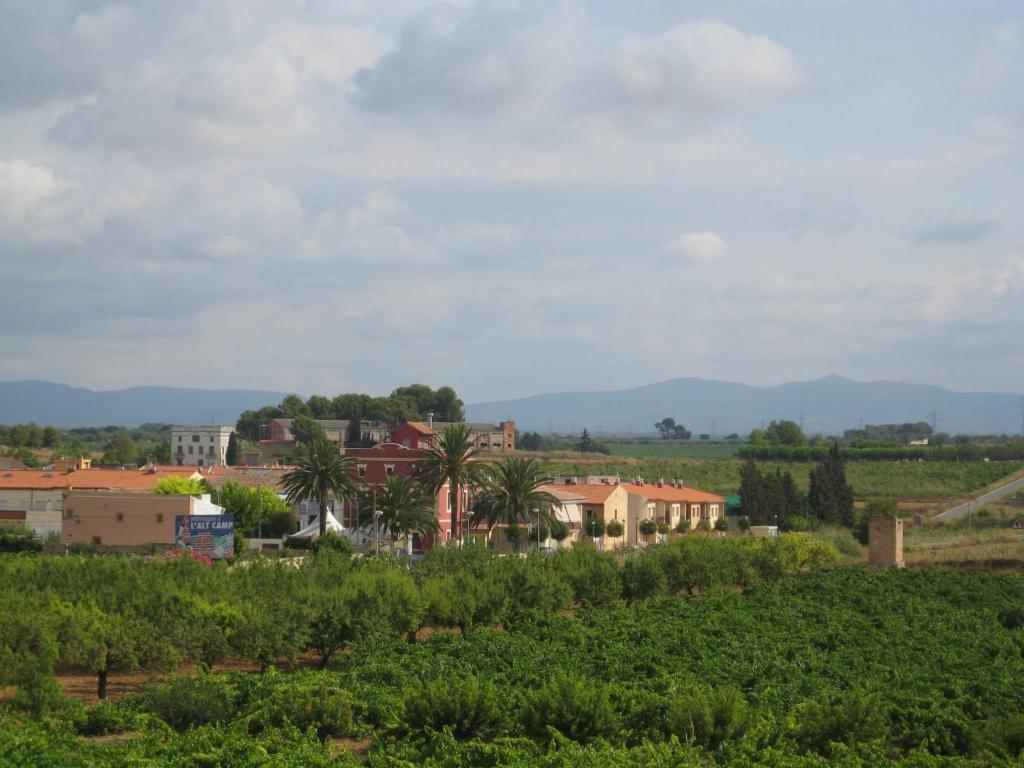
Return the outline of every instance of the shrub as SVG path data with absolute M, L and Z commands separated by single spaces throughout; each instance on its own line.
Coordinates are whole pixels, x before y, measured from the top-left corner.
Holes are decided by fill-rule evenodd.
M 684 519 L 677 523 L 674 527 L 674 531 L 679 534 L 684 534 L 689 533 L 691 529 L 689 521 Z
M 194 677 L 179 678 L 157 687 L 152 688 L 143 695 L 141 703 L 144 710 L 154 714 L 176 730 L 183 731 L 196 726 L 225 722 L 232 717 L 234 708 L 234 692 L 225 681 L 208 675 Z
M 855 691 L 826 702 L 806 702 L 795 709 L 796 723 L 793 730 L 794 739 L 802 748 L 827 756 L 831 751 L 832 742 L 853 746 L 861 743 L 879 740 L 888 735 L 888 713 L 879 696 Z
M 709 691 L 691 691 L 672 697 L 667 708 L 667 724 L 669 733 L 677 736 L 680 741 L 699 745 L 711 750 L 716 750 L 727 740 L 739 738 L 745 733 L 751 722 L 750 708 L 741 693 L 736 688 L 720 688 Z
M 663 535 L 668 534 L 670 529 L 668 524 L 664 522 L 659 522 L 657 525 L 657 532 Z
M 986 721 L 981 731 L 979 742 L 982 748 L 994 753 L 1003 758 L 1012 760 L 1020 757 L 1024 748 L 1024 714 L 1016 713 L 1006 716 L 990 719 Z
M 454 679 L 439 679 L 424 687 L 416 687 L 409 690 L 404 701 L 405 722 L 411 730 L 421 730 L 427 728 L 438 731 L 448 727 L 457 739 L 486 738 L 501 734 L 504 730 L 505 718 L 495 688 L 490 683 L 478 681 L 474 676 L 462 676 Z
M 135 717 L 131 711 L 120 705 L 107 701 L 102 701 L 87 709 L 80 717 L 75 719 L 74 724 L 76 731 L 83 736 L 99 736 L 115 732 L 130 730 L 134 723 Z
M 571 585 L 575 599 L 583 605 L 594 606 L 603 606 L 611 604 L 619 599 L 621 588 L 618 565 L 612 556 L 587 547 L 574 547 L 570 550 L 559 550 L 552 559 L 554 569 Z
M 645 536 L 650 536 L 657 532 L 658 526 L 656 522 L 652 519 L 648 519 L 641 522 L 638 527 L 641 534 Z
M 720 518 L 715 522 L 714 527 L 716 531 L 728 531 L 729 526 L 727 521 L 723 518 Z
M 550 737 L 549 728 L 553 728 L 569 739 L 583 743 L 588 743 L 599 738 L 611 739 L 618 735 L 621 727 L 619 717 L 613 705 L 607 687 L 595 681 L 575 677 L 563 672 L 557 674 L 541 687 L 527 695 L 522 715 L 523 726 L 527 733 L 543 741 Z
M 614 538 L 622 537 L 624 530 L 622 522 L 615 520 L 607 522 L 605 531 L 607 536 Z
M 272 691 L 249 717 L 249 732 L 257 735 L 269 727 L 279 728 L 289 724 L 303 731 L 313 728 L 321 742 L 332 736 L 354 735 L 352 699 L 346 692 L 330 684 L 329 680 L 319 677 L 292 678 L 283 683 L 276 683 Z
M 42 552 L 42 542 L 37 538 L 32 530 L 19 525 L 0 524 L 0 552 Z

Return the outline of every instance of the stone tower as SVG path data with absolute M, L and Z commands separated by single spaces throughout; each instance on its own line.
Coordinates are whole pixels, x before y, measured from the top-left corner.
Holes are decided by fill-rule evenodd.
M 876 567 L 904 567 L 903 546 L 903 520 L 895 516 L 883 515 L 873 516 L 869 521 L 869 565 Z

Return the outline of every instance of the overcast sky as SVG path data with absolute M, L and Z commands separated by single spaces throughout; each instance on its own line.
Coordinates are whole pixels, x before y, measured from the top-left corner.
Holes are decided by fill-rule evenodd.
M 405 383 L 451 384 L 468 402 L 571 389 L 609 389 L 688 375 L 769 385 L 836 373 L 857 379 L 905 379 L 965 390 L 1024 391 L 1024 4 L 1017 0 L 764 0 L 428 3 L 411 0 L 139 0 L 135 2 L 4 0 L 0 19 L 0 379 L 41 378 L 100 389 L 149 384 L 384 393 Z

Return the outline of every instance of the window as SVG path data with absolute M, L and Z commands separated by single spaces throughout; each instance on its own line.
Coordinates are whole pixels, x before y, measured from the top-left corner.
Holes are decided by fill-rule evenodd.
M 124 513 L 122 512 L 117 512 L 116 514 L 116 518 L 118 522 L 123 522 L 124 520 Z
M 194 453 L 194 449 L 192 445 L 188 446 L 188 451 L 189 455 L 192 455 Z
M 164 520 L 164 514 L 162 513 L 156 513 L 156 522 L 161 524 Z
M 410 448 L 410 442 L 409 438 L 403 438 L 402 442 L 402 446 L 406 448 Z
M 184 446 L 178 444 L 177 449 L 177 452 L 179 455 L 184 453 Z
M 98 546 L 102 545 L 102 540 L 100 536 L 94 536 L 93 535 L 92 540 L 93 545 Z
M 393 476 L 394 474 L 394 465 L 385 465 L 385 473 L 387 477 Z
M 178 437 L 178 442 L 182 442 L 182 437 L 180 434 Z
M 357 468 L 358 476 L 362 478 L 366 477 L 367 469 L 367 465 L 363 464 L 359 464 Z
M 213 443 L 214 441 L 214 437 L 211 435 L 209 438 L 209 442 Z
M 200 435 L 194 434 L 191 439 L 193 443 L 197 443 L 201 441 L 201 439 Z
M 203 466 L 204 464 L 202 457 L 197 460 L 197 466 Z
M 74 515 L 73 516 L 73 511 L 71 508 L 67 508 L 69 509 L 66 509 L 64 515 L 64 519 L 68 520 L 73 519 Z
M 214 447 L 215 446 L 211 445 L 208 448 L 208 455 L 213 456 L 214 454 Z

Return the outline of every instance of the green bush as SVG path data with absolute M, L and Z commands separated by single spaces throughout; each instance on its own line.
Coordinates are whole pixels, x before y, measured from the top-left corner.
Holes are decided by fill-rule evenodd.
M 126 731 L 131 729 L 135 720 L 135 714 L 122 705 L 113 703 L 109 701 L 103 701 L 85 710 L 74 722 L 75 730 L 82 736 L 100 736 L 110 733 Z
M 288 677 L 276 674 L 269 678 L 269 691 L 257 692 L 250 710 L 247 714 L 249 733 L 258 734 L 270 728 L 277 729 L 290 725 L 302 731 L 313 728 L 321 741 L 333 736 L 346 736 L 355 735 L 353 702 L 347 692 L 332 684 L 330 680 L 319 675 Z
M 621 570 L 622 594 L 628 603 L 653 597 L 664 593 L 667 585 L 665 574 L 661 567 L 654 557 L 644 554 L 638 554 L 627 558 Z
M 879 695 L 853 691 L 824 702 L 806 702 L 796 708 L 793 735 L 797 743 L 806 750 L 827 756 L 831 753 L 833 742 L 850 746 L 884 739 L 888 734 L 888 713 Z
M 747 730 L 751 721 L 750 709 L 741 692 L 734 688 L 720 688 L 709 691 L 691 691 L 674 696 L 669 702 L 666 717 L 668 732 L 678 737 L 682 742 L 695 744 L 716 751 L 725 741 L 740 738 Z
M 607 536 L 614 538 L 622 537 L 624 530 L 623 522 L 617 520 L 611 520 L 606 525 L 605 531 Z
M 522 715 L 522 723 L 526 732 L 536 738 L 543 740 L 550 738 L 550 728 L 554 729 L 567 738 L 582 743 L 589 743 L 599 738 L 612 739 L 619 734 L 621 727 L 620 718 L 612 703 L 607 687 L 595 681 L 575 677 L 567 673 L 561 672 L 555 674 L 545 685 L 527 695 Z
M 155 715 L 176 730 L 181 731 L 203 725 L 222 723 L 231 719 L 234 714 L 234 692 L 223 679 L 203 674 L 197 677 L 178 678 L 152 688 L 143 694 L 141 701 L 142 709 Z
M 985 722 L 980 735 L 980 747 L 1002 758 L 1011 760 L 1024 756 L 1024 713 L 1014 713 L 1009 715 L 993 718 Z
M 603 606 L 612 604 L 620 598 L 621 586 L 618 566 L 613 556 L 589 547 L 576 546 L 570 549 L 561 549 L 551 558 L 555 571 L 563 577 L 571 586 L 574 598 L 581 604 L 589 606 Z
M 4 524 L 0 526 L 0 552 L 42 552 L 42 541 L 37 538 L 32 530 L 19 525 Z
M 439 679 L 424 687 L 418 686 L 407 691 L 404 703 L 405 722 L 410 730 L 421 730 L 427 728 L 438 731 L 448 728 L 457 739 L 466 739 L 475 737 L 490 738 L 504 731 L 505 719 L 496 689 L 492 684 L 479 681 L 471 675 L 451 678 Z

